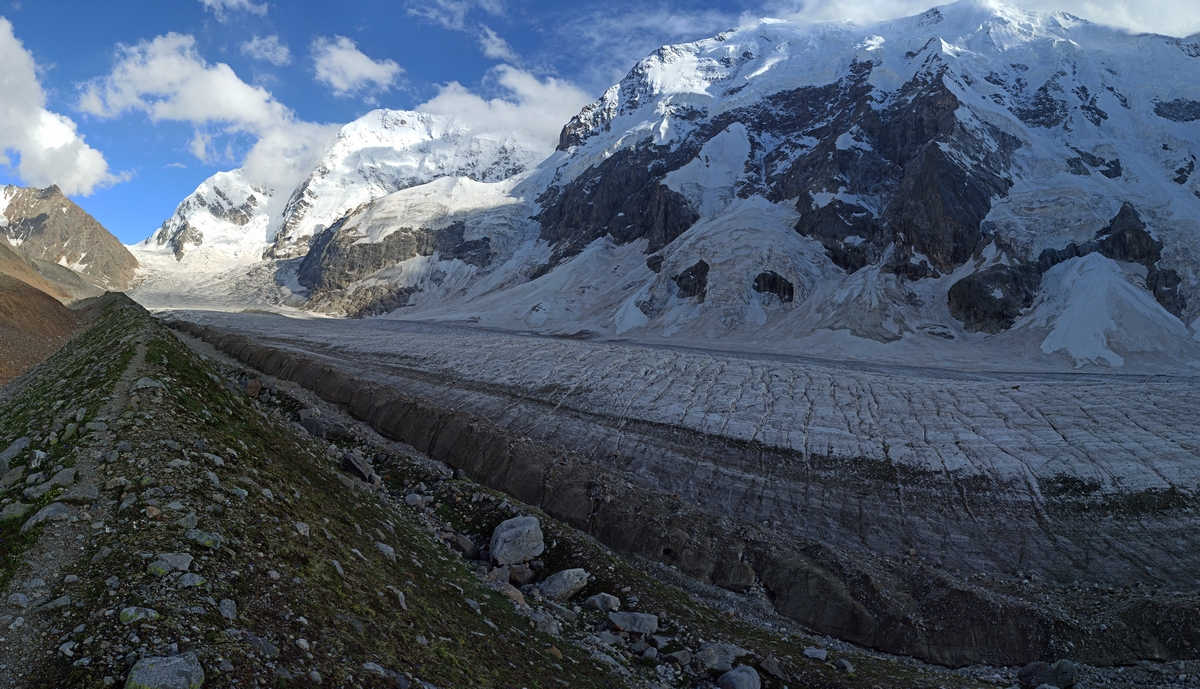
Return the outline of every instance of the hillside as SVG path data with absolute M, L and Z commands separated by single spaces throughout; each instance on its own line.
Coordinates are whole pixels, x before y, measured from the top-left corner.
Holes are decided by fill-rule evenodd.
M 36 364 L 63 345 L 75 332 L 79 324 L 78 316 L 53 297 L 10 275 L 0 274 L 0 384 L 5 383 Z
M 121 292 L 132 285 L 139 264 L 129 251 L 105 228 L 89 214 L 68 198 L 55 185 L 42 189 L 22 188 L 10 185 L 0 188 L 0 234 L 37 264 L 44 277 L 60 284 L 75 297 L 94 296 L 108 290 Z

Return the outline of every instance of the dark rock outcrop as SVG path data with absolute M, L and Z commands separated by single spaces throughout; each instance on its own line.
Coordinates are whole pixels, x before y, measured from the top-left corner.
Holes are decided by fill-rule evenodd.
M 947 295 L 951 315 L 963 323 L 968 331 L 994 334 L 1011 327 L 1022 311 L 1030 306 L 1039 289 L 1042 275 L 1051 268 L 1069 259 L 1098 253 L 1112 260 L 1139 264 L 1147 268 L 1146 287 L 1169 313 L 1182 317 L 1187 302 L 1177 288 L 1182 281 L 1176 270 L 1157 266 L 1162 257 L 1163 243 L 1151 236 L 1146 224 L 1132 204 L 1124 203 L 1115 217 L 1090 240 L 1081 244 L 1071 243 L 1060 249 L 1044 249 L 1035 260 L 1014 265 L 996 265 L 968 276 L 953 285 Z
M 704 303 L 707 285 L 707 278 L 710 267 L 707 262 L 700 260 L 685 270 L 673 279 L 678 287 L 678 298 L 690 298 L 695 297 L 699 303 Z
M 753 285 L 754 291 L 764 294 L 771 294 L 777 296 L 782 303 L 791 303 L 794 299 L 794 285 L 789 281 L 773 271 L 766 271 L 756 276 Z
M 1156 102 L 1154 110 L 1157 115 L 1171 121 L 1185 123 L 1200 120 L 1200 102 L 1184 99 L 1176 99 L 1168 102 Z
M 993 334 L 1009 329 L 1025 309 L 1032 305 L 1042 274 L 1022 268 L 1003 265 L 995 265 L 983 271 L 972 274 L 954 284 L 948 292 L 948 305 L 952 316 L 963 323 L 969 332 L 982 332 Z
M 485 267 L 491 263 L 490 238 L 464 240 L 465 225 L 460 221 L 439 230 L 424 228 L 398 228 L 378 242 L 361 242 L 362 237 L 352 228 L 344 228 L 348 217 L 316 236 L 311 248 L 300 264 L 297 275 L 300 284 L 311 289 L 310 306 L 319 311 L 343 311 L 352 316 L 373 315 L 404 306 L 415 288 L 387 283 L 357 286 L 351 292 L 346 292 L 353 284 L 382 270 L 419 255 L 426 256 L 437 254 L 444 260 L 458 259 L 470 265 Z

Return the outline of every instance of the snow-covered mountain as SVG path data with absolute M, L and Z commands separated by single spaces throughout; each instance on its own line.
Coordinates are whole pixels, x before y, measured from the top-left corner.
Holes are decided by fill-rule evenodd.
M 516 137 L 475 132 L 455 118 L 412 112 L 379 109 L 343 127 L 315 169 L 295 189 L 279 190 L 250 183 L 241 169 L 215 174 L 180 204 L 171 218 L 139 247 L 143 249 L 169 250 L 179 261 L 195 247 L 220 247 L 226 254 L 251 260 L 289 257 L 306 254 L 308 239 L 348 212 L 380 196 L 448 176 L 460 176 L 483 181 L 499 181 L 530 168 L 545 156 Z
M 534 169 L 501 182 L 486 175 L 401 189 L 358 208 L 374 191 L 341 203 L 320 174 L 296 192 L 288 208 L 328 209 L 272 231 L 274 256 L 297 255 L 307 231 L 316 234 L 297 276 L 312 308 L 332 313 L 446 320 L 561 334 L 614 335 L 797 352 L 907 359 L 917 352 L 966 362 L 989 356 L 1118 367 L 1130 358 L 1186 366 L 1200 361 L 1200 180 L 1194 175 L 1200 143 L 1200 39 L 1128 34 L 1061 13 L 1037 14 L 978 0 L 966 0 L 916 16 L 872 25 L 799 25 L 767 20 L 701 41 L 659 49 L 565 126 L 557 151 Z

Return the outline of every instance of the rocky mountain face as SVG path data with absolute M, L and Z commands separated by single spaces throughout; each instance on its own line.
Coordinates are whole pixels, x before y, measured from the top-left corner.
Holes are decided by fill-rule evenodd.
M 504 224 L 489 207 L 454 216 L 413 201 L 435 191 L 414 187 L 371 203 L 410 208 L 392 228 L 456 228 L 466 242 L 490 242 L 487 258 L 460 259 L 453 237 L 442 242 L 448 251 L 372 249 L 363 244 L 388 241 L 390 230 L 375 228 L 367 240 L 356 223 L 370 214 L 369 206 L 326 229 L 317 255 L 309 255 L 301 283 L 318 291 L 317 308 L 351 315 L 385 312 L 403 304 L 407 315 L 555 332 L 630 333 L 651 337 L 691 334 L 707 340 L 818 339 L 830 331 L 881 342 L 1021 343 L 1079 364 L 1115 362 L 1125 353 L 1159 352 L 1183 362 L 1195 359 L 1200 315 L 1200 184 L 1193 178 L 1200 93 L 1200 40 L 1122 34 L 1066 14 L 1036 14 L 969 0 L 912 17 L 867 27 L 803 26 L 767 21 L 690 44 L 662 47 L 564 127 L 557 151 L 529 174 L 490 188 L 496 198 L 525 208 Z M 1048 294 L 1045 285 L 1074 286 L 1047 275 L 1086 267 L 1090 279 L 1120 297 L 1113 303 L 1089 302 L 1075 292 Z M 344 244 L 377 257 L 347 273 L 327 247 Z M 1113 326 L 1068 338 L 1069 325 L 1092 317 Z M 359 297 L 331 305 L 323 289 L 336 274 L 339 289 Z M 1142 329 L 1115 317 L 1133 311 L 1155 335 L 1129 334 Z
M 139 264 L 130 252 L 96 220 L 62 193 L 56 185 L 43 189 L 21 188 L 10 185 L 0 189 L 0 234 L 33 264 L 44 279 L 59 285 L 59 291 L 73 297 L 89 296 L 106 291 L 121 291 L 130 288 Z
M 183 202 L 157 232 L 140 245 L 145 250 L 169 251 L 178 261 L 195 247 L 218 247 L 249 260 L 295 258 L 306 254 L 313 236 L 363 204 L 390 193 L 445 177 L 465 177 L 484 182 L 500 181 L 529 169 L 543 157 L 534 147 L 514 136 L 476 132 L 456 119 L 406 111 L 376 110 L 342 128 L 314 170 L 295 189 L 274 189 L 250 182 L 242 170 L 220 173 L 207 180 Z

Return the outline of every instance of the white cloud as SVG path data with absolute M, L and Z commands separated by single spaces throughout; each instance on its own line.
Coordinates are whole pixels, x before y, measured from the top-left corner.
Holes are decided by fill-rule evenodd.
M 527 72 L 508 65 L 501 65 L 492 70 L 491 77 L 498 86 L 503 96 L 486 100 L 455 81 L 443 86 L 437 96 L 415 109 L 420 111 L 457 117 L 477 130 L 499 133 L 512 133 L 549 153 L 556 147 L 562 127 L 587 104 L 594 100 L 569 82 L 552 78 L 541 80 Z
M 290 64 L 292 60 L 292 55 L 287 45 L 281 41 L 278 35 L 271 35 L 264 37 L 255 35 L 252 39 L 241 44 L 240 49 L 243 54 L 254 59 L 266 61 L 278 66 L 284 66 Z
M 84 86 L 79 103 L 80 110 L 102 117 L 117 117 L 130 112 L 143 112 L 153 121 L 174 121 L 191 123 L 196 129 L 189 147 L 201 161 L 232 158 L 231 146 L 227 143 L 224 153 L 212 146 L 217 136 L 245 133 L 257 140 L 243 162 L 253 181 L 275 186 L 286 186 L 305 174 L 336 131 L 336 127 L 298 121 L 291 110 L 279 102 L 266 89 L 244 83 L 226 63 L 209 64 L 198 54 L 193 36 L 171 33 L 131 46 L 119 46 L 118 59 L 111 73 Z
M 90 195 L 95 189 L 126 179 L 110 173 L 103 155 L 86 144 L 70 118 L 47 110 L 45 95 L 38 80 L 33 56 L 14 35 L 12 23 L 0 16 L 0 62 L 4 67 L 0 72 L 0 165 L 11 166 L 13 152 L 19 157 L 16 173 L 25 184 L 41 187 L 57 184 L 64 193 Z
M 498 60 L 513 62 L 519 61 L 518 57 L 506 40 L 501 37 L 493 30 L 489 27 L 483 25 L 479 38 L 480 47 L 486 57 Z
M 426 0 L 421 0 L 417 2 L 410 2 L 408 11 L 410 15 L 419 16 L 437 23 L 447 29 L 454 30 L 464 30 L 467 25 L 467 15 L 473 10 L 477 8 L 493 16 L 502 16 L 504 12 L 504 0 L 434 0 L 430 2 Z
M 268 10 L 266 2 L 257 4 L 249 0 L 199 0 L 205 9 L 213 12 L 219 21 L 225 21 L 227 17 L 226 12 L 235 11 L 244 11 L 261 16 L 265 16 Z
M 320 36 L 311 44 L 317 81 L 330 87 L 336 96 L 343 97 L 369 91 L 385 91 L 391 87 L 397 78 L 404 70 L 394 61 L 389 59 L 377 61 L 362 53 L 351 39 L 337 35 L 331 40 Z
M 166 169 L 188 169 L 188 166 L 182 163 L 177 162 L 173 162 L 163 166 L 165 170 Z

